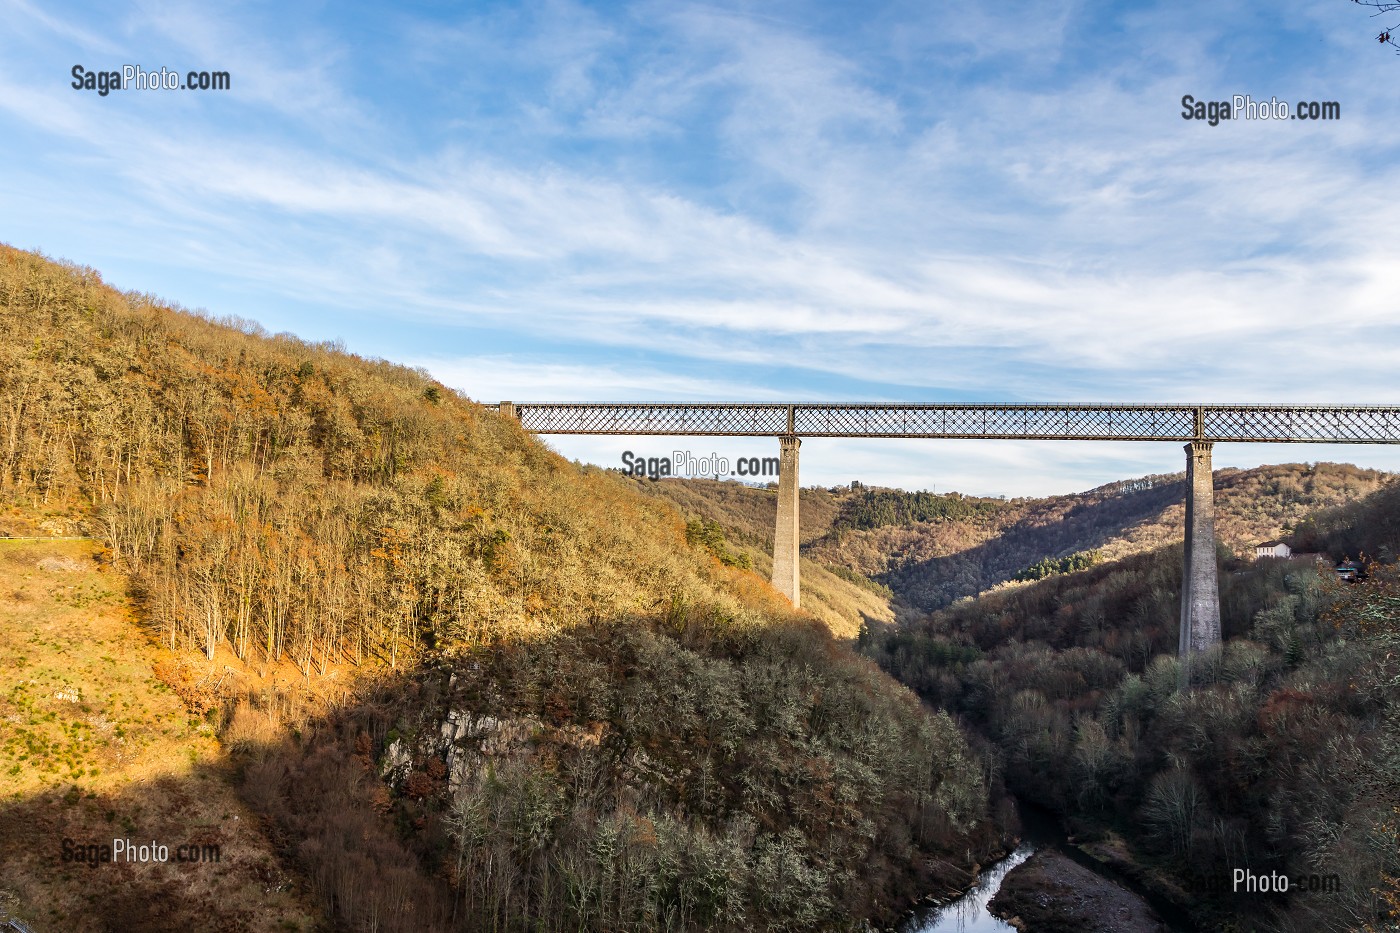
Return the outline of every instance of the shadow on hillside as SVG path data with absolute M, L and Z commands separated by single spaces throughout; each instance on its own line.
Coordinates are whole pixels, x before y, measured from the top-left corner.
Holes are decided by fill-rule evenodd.
M 997 537 L 966 550 L 926 560 L 916 560 L 879 577 L 907 601 L 927 611 L 981 591 L 1010 578 L 1040 560 L 1100 547 L 1127 531 L 1139 530 L 1139 544 L 1151 546 L 1180 543 L 1180 510 L 1171 529 L 1161 521 L 1163 511 L 1184 504 L 1184 478 L 1122 493 L 1122 483 L 1077 495 L 1045 500 L 1041 509 L 1002 531 Z M 1377 488 L 1384 475 L 1343 464 L 1320 463 L 1315 465 L 1281 464 L 1250 469 L 1221 468 L 1215 471 L 1217 535 L 1238 540 L 1240 533 L 1274 534 L 1273 528 L 1291 518 L 1297 525 L 1293 536 L 1303 550 L 1315 550 L 1322 525 L 1331 529 L 1337 543 L 1344 540 L 1346 553 L 1375 552 L 1379 545 L 1369 537 L 1340 530 L 1354 496 Z
M 794 621 L 755 631 L 675 620 L 601 623 L 431 659 L 361 689 L 352 701 L 273 736 L 253 694 L 223 697 L 228 768 L 199 768 L 103 796 L 81 796 L 61 789 L 0 805 L 0 845 L 9 889 L 36 930 L 315 929 L 435 930 L 530 929 L 744 929 L 790 913 L 823 927 L 835 916 L 895 917 L 918 895 L 951 890 L 969 881 L 964 865 L 998 843 L 981 803 L 979 835 L 970 837 L 930 802 L 930 788 L 911 786 L 907 751 L 931 740 L 915 725 L 918 703 L 810 621 Z M 85 864 L 63 861 L 62 839 L 102 845 L 117 837 L 169 846 L 168 865 Z M 261 825 L 196 810 L 211 782 L 232 782 Z M 173 849 L 186 841 L 223 847 L 218 864 L 176 865 Z M 942 779 L 951 796 L 972 793 L 971 777 L 951 772 Z M 935 744 L 927 750 L 935 766 L 966 752 Z M 855 868 L 847 882 L 830 882 L 824 864 Z M 272 838 L 278 857 L 256 854 L 259 831 Z M 308 898 L 328 919 L 313 920 L 295 908 Z M 873 749 L 874 757 L 855 768 L 850 756 Z
M 39 933 L 52 930 L 73 933 L 267 929 L 308 930 L 321 928 L 297 881 L 266 844 L 258 821 L 239 809 L 225 787 L 233 777 L 221 768 L 202 765 L 185 772 L 129 784 L 119 791 L 106 793 L 81 792 L 69 784 L 0 805 L 0 908 L 8 908 Z M 157 851 L 140 851 L 139 846 L 165 845 L 164 862 Z M 131 857 L 114 845 L 116 839 L 132 847 Z

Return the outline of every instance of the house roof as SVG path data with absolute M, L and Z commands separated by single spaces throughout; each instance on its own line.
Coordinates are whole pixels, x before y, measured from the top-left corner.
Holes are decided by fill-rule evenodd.
M 1256 548 L 1272 548 L 1281 545 L 1287 546 L 1285 542 L 1279 541 L 1269 541 L 1256 545 Z

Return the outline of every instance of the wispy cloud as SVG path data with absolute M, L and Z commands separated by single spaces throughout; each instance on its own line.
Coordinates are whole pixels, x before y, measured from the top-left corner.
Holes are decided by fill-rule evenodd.
M 119 46 L 109 39 L 63 18 L 52 15 L 40 9 L 27 0 L 5 0 L 4 6 L 10 15 L 6 15 L 7 26 L 13 35 L 37 38 L 36 32 L 45 32 L 69 42 L 79 50 L 104 54 L 112 54 L 119 50 Z
M 1351 9 L 1219 10 L 1207 3 L 1113 6 L 1041 4 L 1024 15 L 890 3 L 855 17 L 833 7 L 637 3 L 604 10 L 558 0 L 441 19 L 403 12 L 337 22 L 311 13 L 166 5 L 57 14 L 8 0 L 14 30 L 0 39 L 0 132 L 15 143 L 0 151 L 2 238 L 124 275 L 126 284 L 197 303 L 181 289 L 258 296 L 270 316 L 375 322 L 443 379 L 482 397 L 792 397 L 1394 401 L 1400 330 L 1386 193 L 1400 182 L 1400 106 L 1374 72 L 1392 63 L 1358 57 L 1371 41 Z M 229 95 L 96 96 L 67 87 L 67 71 L 77 53 L 234 72 Z M 1181 119 L 1179 97 L 1239 93 L 1342 100 L 1342 122 L 1206 126 Z M 1031 485 L 1026 468 L 1067 484 L 1079 454 L 981 454 L 953 447 L 961 472 L 1012 493 Z M 1130 450 L 1106 461 L 1116 470 L 1151 458 Z

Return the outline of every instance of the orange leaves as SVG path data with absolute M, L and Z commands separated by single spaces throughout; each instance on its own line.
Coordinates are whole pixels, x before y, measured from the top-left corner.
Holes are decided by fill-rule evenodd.
M 369 793 L 370 805 L 375 812 L 385 816 L 393 809 L 393 800 L 387 787 L 381 782 L 375 781 Z
M 510 627 L 566 626 L 666 603 L 673 593 L 684 593 L 698 616 L 722 618 L 726 628 L 753 610 L 789 614 L 759 577 L 704 565 L 685 547 L 675 510 L 598 471 L 578 470 L 518 429 L 444 389 L 435 405 L 424 405 L 424 375 L 343 353 L 343 347 L 261 335 L 245 322 L 221 321 L 163 306 L 146 296 L 94 295 L 98 281 L 20 253 L 11 256 L 0 295 L 38 295 L 67 313 L 59 326 L 21 301 L 3 307 L 4 318 L 23 321 L 21 349 L 36 341 L 45 351 L 27 364 L 26 384 L 55 386 L 51 407 L 31 409 L 36 393 L 24 396 L 24 420 L 52 437 L 27 449 L 31 473 L 45 471 L 55 499 L 85 497 L 94 481 L 112 506 L 110 538 L 149 596 L 147 612 L 170 629 L 170 644 L 206 646 L 211 640 L 297 658 L 395 658 L 429 633 L 446 641 Z M 0 412 L 17 401 L 0 380 Z
M 405 567 L 405 560 L 404 551 L 413 539 L 414 534 L 411 530 L 398 528 L 391 526 L 383 526 L 378 533 L 379 545 L 370 549 L 370 556 L 387 564 L 392 568 L 398 569 Z
M 427 773 L 423 771 L 412 771 L 408 776 L 405 783 L 405 793 L 411 798 L 419 800 L 432 796 L 437 790 L 440 785 L 440 781 L 436 781 Z
M 354 749 L 354 756 L 361 761 L 362 765 L 368 770 L 372 762 L 373 743 L 368 733 L 362 730 L 356 734 Z

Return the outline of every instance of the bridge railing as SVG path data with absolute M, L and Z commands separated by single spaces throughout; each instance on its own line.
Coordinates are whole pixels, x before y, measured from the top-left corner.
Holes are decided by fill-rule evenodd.
M 512 410 L 527 430 L 543 434 L 748 436 L 934 438 L 1329 443 L 1400 443 L 1400 407 L 1323 405 L 1192 405 L 1084 404 L 1080 405 L 751 403 L 601 403 L 527 402 L 502 404 L 502 411 Z

